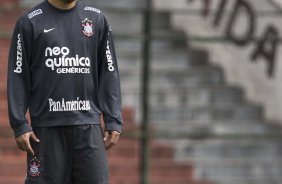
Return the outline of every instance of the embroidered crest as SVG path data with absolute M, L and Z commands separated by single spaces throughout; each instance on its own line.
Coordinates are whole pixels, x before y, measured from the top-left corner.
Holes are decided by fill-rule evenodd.
M 31 160 L 30 160 L 28 172 L 29 175 L 33 177 L 37 177 L 40 176 L 40 161 L 35 157 Z
M 92 21 L 87 18 L 85 18 L 82 22 L 82 30 L 83 34 L 89 37 L 93 35 L 94 34 L 94 30 L 92 29 L 94 29 L 94 25 L 93 25 Z

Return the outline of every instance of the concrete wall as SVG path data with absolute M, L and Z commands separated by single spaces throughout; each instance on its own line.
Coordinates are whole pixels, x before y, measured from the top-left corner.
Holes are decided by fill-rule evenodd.
M 214 26 L 215 15 L 218 11 L 218 7 L 222 0 L 154 0 L 154 4 L 157 9 L 176 10 L 188 10 L 189 14 L 175 13 L 171 18 L 174 25 L 178 28 L 186 31 L 190 38 L 189 44 L 195 46 L 208 49 L 211 56 L 211 62 L 224 68 L 225 75 L 228 83 L 232 85 L 236 85 L 245 88 L 246 95 L 249 100 L 262 105 L 265 109 L 265 115 L 268 120 L 273 121 L 278 121 L 282 122 L 282 87 L 281 83 L 282 79 L 282 45 L 274 45 L 277 39 L 259 44 L 259 43 L 248 40 L 248 36 L 254 37 L 262 40 L 266 34 L 273 36 L 278 35 L 280 38 L 282 34 L 282 14 L 269 14 L 271 12 L 280 10 L 277 1 L 261 0 L 225 0 L 226 4 L 224 9 L 226 13 L 219 16 L 218 24 Z M 192 36 L 201 37 L 225 37 L 229 39 L 225 42 L 196 42 L 192 40 Z M 193 10 L 200 10 L 200 13 L 195 14 Z M 234 12 L 234 20 L 232 24 L 231 18 Z M 239 11 L 235 14 L 237 4 Z M 252 58 L 253 54 L 257 56 L 254 60 Z M 228 35 L 228 25 L 230 25 L 230 30 Z M 260 44 L 262 49 L 258 49 Z M 273 62 L 273 67 L 269 64 Z M 264 53 L 268 54 L 267 58 Z

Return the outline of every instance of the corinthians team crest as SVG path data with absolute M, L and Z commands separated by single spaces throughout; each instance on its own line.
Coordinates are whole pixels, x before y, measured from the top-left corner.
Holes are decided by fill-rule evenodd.
M 92 29 L 94 29 L 94 25 L 93 25 L 92 21 L 87 18 L 85 18 L 82 22 L 82 30 L 83 34 L 89 37 L 93 35 L 94 34 L 94 30 Z
M 33 177 L 36 177 L 40 175 L 40 162 L 35 156 L 31 161 L 30 159 L 28 174 Z

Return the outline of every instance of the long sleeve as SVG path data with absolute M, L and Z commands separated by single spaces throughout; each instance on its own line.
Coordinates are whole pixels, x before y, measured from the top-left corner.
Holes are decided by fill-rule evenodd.
M 116 56 L 114 46 L 111 29 L 107 22 L 103 16 L 102 25 L 102 35 L 100 41 L 100 47 L 98 56 L 99 72 L 98 86 L 99 96 L 99 107 L 102 112 L 106 130 L 112 131 L 116 131 L 121 132 L 122 126 L 123 125 L 121 111 L 121 95 L 119 74 Z
M 8 67 L 7 95 L 8 97 L 8 107 L 10 124 L 14 132 L 15 137 L 25 133 L 31 131 L 31 129 L 25 116 L 27 112 L 29 106 L 30 90 L 30 82 L 29 61 L 31 56 L 32 42 L 30 34 L 30 30 L 27 29 L 27 23 L 22 23 L 18 21 L 16 24 L 12 38 L 9 56 Z

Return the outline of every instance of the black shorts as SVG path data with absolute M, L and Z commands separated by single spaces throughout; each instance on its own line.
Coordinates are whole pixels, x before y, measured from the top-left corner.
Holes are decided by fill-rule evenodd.
M 29 155 L 27 157 L 27 175 L 25 184 L 108 184 L 109 174 L 107 156 L 103 140 L 103 133 L 100 125 L 83 125 L 79 126 L 50 127 L 34 128 L 33 130 L 36 136 L 40 139 L 40 143 L 37 143 L 31 140 L 31 145 L 35 153 L 35 156 Z

